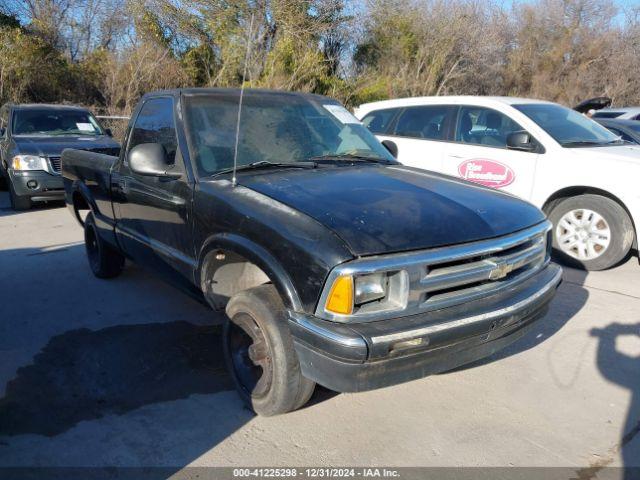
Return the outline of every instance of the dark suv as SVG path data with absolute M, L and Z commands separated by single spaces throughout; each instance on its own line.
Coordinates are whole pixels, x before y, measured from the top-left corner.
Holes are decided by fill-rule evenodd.
M 113 155 L 117 155 L 119 151 L 119 144 L 111 138 L 111 132 L 103 128 L 89 111 L 81 107 L 60 105 L 26 104 L 21 105 L 7 104 L 0 109 L 0 179 L 6 181 L 10 194 L 12 207 L 16 210 L 25 210 L 31 208 L 33 202 L 59 200 L 64 198 L 63 182 L 60 173 L 60 160 L 62 151 L 66 148 L 86 150 Z

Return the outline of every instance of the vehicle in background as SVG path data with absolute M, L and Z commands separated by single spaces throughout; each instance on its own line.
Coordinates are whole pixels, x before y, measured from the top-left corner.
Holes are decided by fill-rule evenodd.
M 636 227 L 640 224 L 640 200 L 637 183 L 640 173 L 640 147 L 625 142 L 602 126 L 578 112 L 554 103 L 521 98 L 495 97 L 454 96 L 399 99 L 365 104 L 356 109 L 356 116 L 382 140 L 396 142 L 399 161 L 406 165 L 448 174 L 508 192 L 530 201 L 543 210 L 554 224 L 553 235 L 554 249 L 563 262 L 590 270 L 601 270 L 615 265 L 625 258 L 633 245 L 637 245 Z
M 588 116 L 592 117 L 596 111 L 610 106 L 612 102 L 612 99 L 608 97 L 595 97 L 581 102 L 573 108 L 575 110 Z
M 317 382 L 335 391 L 362 391 L 399 383 L 448 370 L 491 354 L 522 336 L 543 316 L 561 278 L 561 269 L 550 262 L 549 223 L 539 209 L 510 195 L 400 165 L 364 126 L 335 100 L 316 95 L 246 89 L 239 116 L 240 90 L 189 89 L 160 92 L 144 96 L 133 114 L 120 157 L 70 150 L 63 152 L 62 167 L 67 205 L 83 226 L 89 264 L 96 277 L 114 277 L 122 271 L 125 256 L 152 269 L 216 309 L 226 311 L 222 346 L 229 371 L 242 398 L 259 414 L 272 415 L 300 408 L 310 397 Z
M 60 162 L 62 151 L 66 148 L 73 148 L 118 155 L 120 145 L 111 138 L 110 132 L 102 127 L 89 111 L 81 107 L 61 105 L 29 104 L 5 104 L 0 110 L 0 179 L 4 180 L 9 190 L 12 207 L 16 210 L 28 210 L 34 202 L 44 202 L 64 199 L 63 183 L 60 174 Z
M 623 140 L 635 144 L 640 144 L 640 121 L 636 120 L 624 120 L 616 118 L 615 119 L 605 118 L 595 118 L 596 121 L 608 129 Z
M 640 120 L 640 107 L 625 107 L 623 108 L 605 108 L 598 110 L 593 114 L 593 118 L 613 118 L 623 120 Z

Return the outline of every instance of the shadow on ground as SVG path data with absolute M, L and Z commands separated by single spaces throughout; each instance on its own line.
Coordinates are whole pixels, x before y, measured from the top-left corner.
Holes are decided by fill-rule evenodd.
M 590 334 L 598 339 L 597 364 L 602 375 L 608 380 L 629 390 L 631 397 L 623 430 L 623 434 L 619 444 L 614 447 L 614 453 L 620 453 L 626 470 L 624 480 L 636 480 L 640 478 L 640 459 L 638 455 L 640 448 L 636 445 L 640 438 L 640 355 L 635 352 L 631 354 L 621 351 L 617 340 L 623 340 L 623 337 L 640 341 L 640 322 L 635 324 L 629 324 L 611 323 L 603 328 L 591 330 Z M 600 464 L 594 465 L 590 470 L 593 479 L 598 471 L 607 466 L 608 457 Z M 634 448 L 631 443 L 634 439 L 636 443 Z
M 220 316 L 136 266 L 128 264 L 121 276 L 112 280 L 98 280 L 91 275 L 82 243 L 72 243 L 44 247 L 0 250 L 0 293 L 0 388 L 0 448 L 0 469 L 9 466 L 33 467 L 37 478 L 43 467 L 85 466 L 90 467 L 125 467 L 158 466 L 170 468 L 158 473 L 158 478 L 163 478 L 191 463 L 231 436 L 254 417 L 235 392 L 222 358 Z M 312 405 L 333 397 L 334 393 L 320 388 L 311 401 Z
M 0 432 L 5 435 L 36 434 L 51 436 L 62 433 L 81 421 L 97 419 L 106 414 L 123 414 L 146 405 L 185 398 L 195 394 L 210 394 L 234 388 L 224 368 L 220 346 L 219 327 L 194 325 L 186 322 L 169 322 L 138 325 L 122 325 L 95 331 L 84 329 L 70 331 L 54 337 L 34 359 L 33 364 L 20 368 L 16 378 L 8 383 L 5 397 L 0 400 Z
M 11 206 L 7 194 L 7 202 L 0 202 L 0 217 L 5 217 L 13 215 L 22 214 L 34 211 L 50 210 L 65 207 L 64 201 L 35 202 L 30 210 L 24 211 L 18 211 L 14 210 Z

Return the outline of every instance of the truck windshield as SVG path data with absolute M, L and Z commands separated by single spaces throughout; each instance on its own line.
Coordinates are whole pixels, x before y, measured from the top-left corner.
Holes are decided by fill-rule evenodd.
M 97 120 L 88 112 L 80 110 L 60 109 L 30 109 L 19 109 L 14 112 L 12 123 L 12 131 L 14 135 L 43 135 L 47 136 L 68 135 L 87 135 L 92 136 L 99 135 L 103 135 L 104 133 Z
M 270 162 L 274 164 L 301 162 L 323 158 L 339 161 L 357 157 L 396 163 L 394 158 L 364 126 L 343 107 L 333 100 L 285 93 L 252 91 L 248 90 L 244 94 L 238 140 L 237 164 L 241 166 L 261 162 Z M 196 162 L 200 176 L 207 176 L 232 168 L 233 162 L 238 111 L 239 93 L 224 92 L 190 95 L 185 96 L 185 117 L 191 153 Z
M 617 144 L 624 144 L 619 138 L 604 127 L 583 115 L 571 109 L 555 104 L 522 104 L 513 106 L 530 118 L 562 146 L 568 148 L 586 146 L 599 146 Z

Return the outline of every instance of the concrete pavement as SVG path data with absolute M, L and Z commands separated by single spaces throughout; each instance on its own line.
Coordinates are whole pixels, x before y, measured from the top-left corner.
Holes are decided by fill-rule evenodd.
M 220 317 L 132 264 L 119 279 L 104 281 L 92 277 L 85 258 L 81 230 L 66 210 L 57 206 L 18 213 L 9 210 L 6 192 L 0 192 L 0 466 L 171 466 L 253 465 L 526 466 L 565 466 L 577 470 L 607 466 L 640 466 L 640 401 L 640 267 L 635 259 L 612 271 L 593 273 L 566 271 L 565 280 L 547 316 L 533 334 L 487 361 L 459 370 L 394 387 L 358 394 L 337 394 L 320 388 L 307 408 L 275 418 L 258 418 L 242 407 L 223 368 L 218 346 Z

